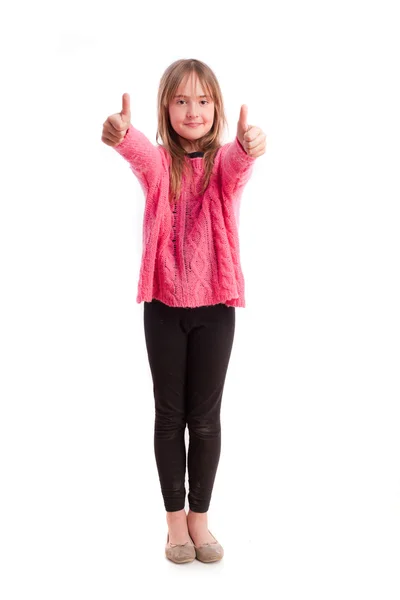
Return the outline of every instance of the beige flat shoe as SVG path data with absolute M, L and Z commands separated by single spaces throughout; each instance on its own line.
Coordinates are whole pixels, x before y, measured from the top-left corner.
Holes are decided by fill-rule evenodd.
M 167 535 L 167 541 L 165 549 L 165 554 L 168 559 L 176 563 L 183 563 L 192 562 L 196 557 L 196 553 L 194 545 L 191 541 L 184 544 L 171 544 L 169 541 L 169 532 Z
M 194 546 L 196 557 L 199 561 L 207 563 L 216 561 L 221 560 L 224 554 L 224 550 L 220 543 L 216 540 L 215 542 L 202 544 L 199 546 Z M 208 532 L 216 539 L 210 531 Z

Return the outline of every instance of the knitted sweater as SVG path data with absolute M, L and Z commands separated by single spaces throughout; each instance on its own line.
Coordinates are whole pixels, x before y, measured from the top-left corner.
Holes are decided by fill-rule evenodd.
M 145 195 L 145 204 L 143 222 L 143 247 L 136 303 L 157 299 L 170 306 L 192 308 L 223 303 L 229 306 L 245 307 L 245 284 L 240 261 L 239 230 L 239 216 L 240 200 L 243 189 L 250 177 L 255 158 L 247 155 L 236 136 L 235 141 L 222 145 L 217 151 L 209 184 L 204 194 L 200 194 L 204 169 L 202 153 L 197 152 L 186 154 L 185 159 L 192 170 L 192 182 L 183 175 L 180 199 L 171 206 L 168 198 L 171 157 L 168 151 L 161 145 L 154 146 L 143 133 L 130 125 L 123 140 L 114 148 L 129 164 L 132 171 L 137 178 Z

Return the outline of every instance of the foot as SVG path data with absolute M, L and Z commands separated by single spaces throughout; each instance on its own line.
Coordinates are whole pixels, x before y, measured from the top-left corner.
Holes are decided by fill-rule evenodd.
M 187 516 L 187 525 L 190 536 L 194 542 L 195 546 L 200 546 L 206 543 L 216 543 L 217 541 L 210 533 L 208 530 L 208 518 L 207 513 L 198 513 L 194 512 L 189 509 Z
M 190 537 L 187 524 L 186 512 L 183 508 L 182 510 L 171 512 L 166 512 L 166 517 L 168 526 L 169 538 L 169 544 L 177 544 L 181 545 L 187 543 L 185 542 L 190 542 Z

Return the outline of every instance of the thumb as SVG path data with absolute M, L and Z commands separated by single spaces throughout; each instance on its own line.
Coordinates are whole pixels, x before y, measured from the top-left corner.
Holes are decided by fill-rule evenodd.
M 248 109 L 247 105 L 242 105 L 240 110 L 240 114 L 238 124 L 241 130 L 242 136 L 248 129 L 247 117 L 248 115 Z
M 129 123 L 131 119 L 130 102 L 130 97 L 128 93 L 124 93 L 122 97 L 122 110 L 120 113 L 121 118 L 125 123 Z

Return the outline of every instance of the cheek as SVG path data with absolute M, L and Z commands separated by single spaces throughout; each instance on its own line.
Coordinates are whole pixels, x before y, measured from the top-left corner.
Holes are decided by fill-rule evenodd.
M 170 117 L 171 123 L 175 123 L 178 124 L 182 121 L 184 120 L 184 116 L 181 112 L 181 111 L 174 109 L 170 109 Z
M 207 113 L 206 118 L 207 124 L 210 126 L 212 126 L 214 119 L 214 111 L 210 111 L 212 112 Z

